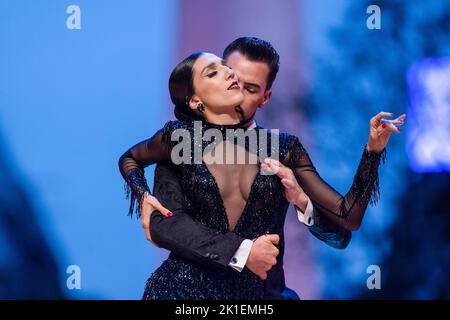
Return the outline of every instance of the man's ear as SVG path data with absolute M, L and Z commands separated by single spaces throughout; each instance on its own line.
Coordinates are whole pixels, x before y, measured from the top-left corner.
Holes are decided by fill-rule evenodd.
M 195 95 L 194 95 L 190 98 L 189 102 L 189 106 L 192 110 L 196 111 L 199 103 L 201 103 L 200 99 Z
M 262 103 L 261 103 L 259 107 L 261 108 L 265 107 L 265 106 L 269 101 L 271 97 L 272 94 L 272 90 L 270 89 L 266 90 L 265 90 Z

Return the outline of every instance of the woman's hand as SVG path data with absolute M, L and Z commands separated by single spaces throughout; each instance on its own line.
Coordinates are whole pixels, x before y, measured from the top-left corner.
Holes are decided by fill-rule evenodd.
M 159 248 L 159 246 L 152 240 L 150 230 L 150 224 L 151 214 L 155 211 L 159 211 L 163 215 L 167 217 L 171 217 L 173 215 L 171 211 L 164 207 L 162 205 L 155 197 L 146 192 L 141 206 L 141 216 L 142 226 L 145 232 L 147 240 L 149 241 Z
M 303 190 L 298 183 L 296 178 L 292 170 L 281 163 L 277 160 L 268 158 L 261 164 L 261 168 L 265 171 L 274 173 L 280 178 L 283 185 L 285 189 L 284 194 L 285 198 L 291 203 L 295 205 L 303 212 L 305 211 L 308 203 L 309 198 Z
M 393 117 L 393 113 L 381 112 L 370 120 L 370 127 L 369 138 L 366 149 L 370 152 L 380 153 L 385 147 L 393 131 L 400 133 L 399 125 L 403 125 L 406 114 L 403 114 L 394 120 L 382 121 L 383 116 L 389 118 Z

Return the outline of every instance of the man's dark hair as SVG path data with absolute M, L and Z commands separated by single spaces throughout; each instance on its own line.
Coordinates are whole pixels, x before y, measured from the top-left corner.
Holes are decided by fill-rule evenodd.
M 235 40 L 228 45 L 225 49 L 223 53 L 223 59 L 227 59 L 230 54 L 235 51 L 238 51 L 252 61 L 259 62 L 263 62 L 267 64 L 269 68 L 269 72 L 267 82 L 267 88 L 265 89 L 270 89 L 276 77 L 277 73 L 279 69 L 279 55 L 270 42 L 260 39 L 256 37 L 242 37 Z

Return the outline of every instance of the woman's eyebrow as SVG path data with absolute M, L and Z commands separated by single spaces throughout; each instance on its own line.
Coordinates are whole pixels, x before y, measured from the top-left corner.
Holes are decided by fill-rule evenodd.
M 216 63 L 217 62 L 211 62 L 211 63 L 207 65 L 207 66 L 202 69 L 201 74 L 202 74 L 207 70 L 211 68 L 215 67 Z

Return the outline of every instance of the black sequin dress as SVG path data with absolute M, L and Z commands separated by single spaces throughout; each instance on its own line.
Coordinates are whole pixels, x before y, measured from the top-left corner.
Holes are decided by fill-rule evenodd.
M 254 239 L 265 233 L 282 234 L 287 210 L 289 205 L 283 195 L 283 187 L 278 176 L 264 174 L 260 169 L 260 161 L 266 157 L 278 158 L 280 162 L 292 169 L 300 185 L 310 198 L 316 210 L 348 229 L 353 229 L 359 225 L 369 202 L 374 204 L 378 198 L 378 168 L 380 160 L 384 160 L 385 150 L 379 154 L 368 152 L 365 147 L 350 190 L 344 197 L 322 180 L 298 138 L 292 135 L 270 131 L 260 127 L 246 130 L 247 137 L 257 138 L 256 148 L 251 139 L 236 139 L 230 132 L 245 131 L 237 125 L 218 125 L 200 121 L 170 121 L 152 137 L 137 144 L 122 155 L 119 161 L 120 171 L 126 182 L 126 190 L 131 194 L 130 215 L 135 211 L 138 215 L 143 194 L 149 190 L 144 174 L 144 167 L 157 162 L 170 160 L 176 162 L 171 154 L 183 157 L 184 162 L 177 165 L 177 174 L 185 195 L 186 212 L 198 222 L 223 233 L 232 231 L 247 239 Z M 231 268 L 221 268 L 189 261 L 172 253 L 149 278 L 146 285 L 143 299 L 264 299 L 266 295 L 266 283 L 246 268 L 239 272 Z M 237 151 L 241 150 L 247 159 L 239 164 L 220 164 L 220 159 L 225 159 L 230 145 Z M 188 142 L 181 151 L 177 147 L 179 141 Z M 282 247 L 277 262 L 282 264 Z M 251 155 L 256 155 L 256 163 L 249 160 Z M 215 156 L 216 163 L 206 162 Z M 210 134 L 208 138 L 203 136 L 206 132 Z

